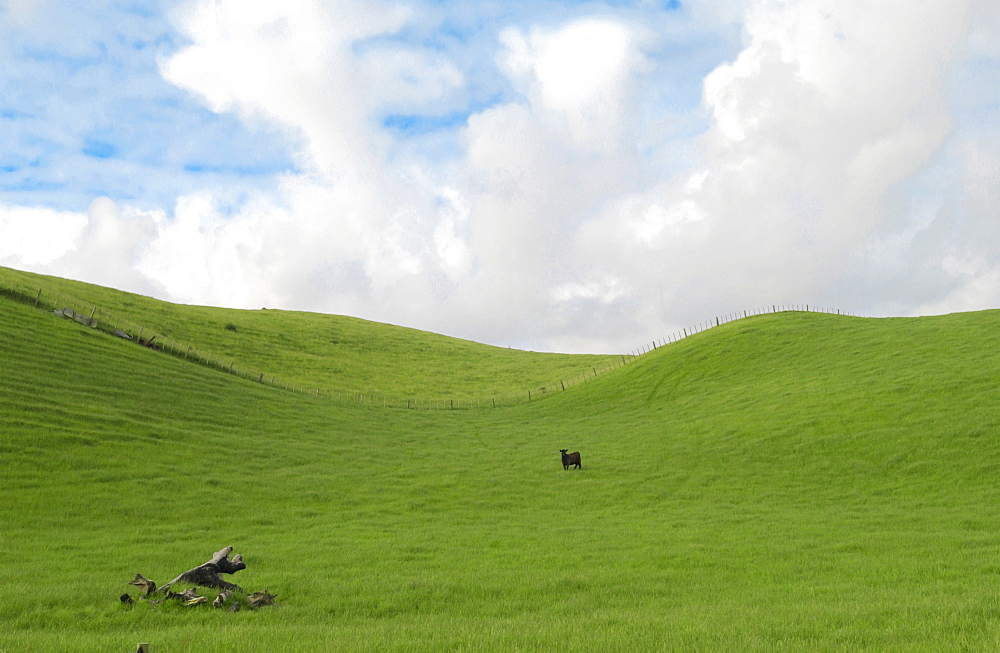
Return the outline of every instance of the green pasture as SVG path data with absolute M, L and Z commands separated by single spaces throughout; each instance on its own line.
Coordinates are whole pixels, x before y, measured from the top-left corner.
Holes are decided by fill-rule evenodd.
M 0 651 L 129 651 L 147 641 L 155 652 L 201 650 L 988 650 L 1000 647 L 1000 449 L 998 403 L 1000 310 L 914 319 L 870 319 L 806 313 L 766 315 L 733 322 L 659 349 L 565 391 L 497 410 L 404 410 L 348 403 L 278 390 L 122 340 L 6 297 L 0 297 Z M 230 578 L 250 591 L 266 588 L 278 596 L 276 606 L 232 613 L 205 606 L 121 606 L 119 598 L 137 572 L 162 583 L 230 544 L 249 566 Z M 509 388 L 591 360 L 519 352 L 516 356 L 478 359 L 481 376 L 467 377 L 462 355 L 443 355 L 433 376 L 486 393 L 492 367 L 507 370 Z M 189 339 L 252 332 L 243 312 L 170 306 L 98 288 L 93 303 L 134 302 L 160 310 L 162 330 L 188 318 Z M 332 318 L 267 311 L 298 344 Z M 437 349 L 483 347 L 410 331 L 398 332 Z M 279 338 L 265 354 L 271 362 L 310 364 L 309 353 L 281 351 Z M 405 384 L 387 362 L 369 372 L 372 386 Z M 563 471 L 560 448 L 582 451 L 583 470 Z M 231 354 L 242 359 L 259 355 L 250 338 L 232 340 Z M 335 367 L 335 353 L 364 349 L 356 340 L 315 358 Z
M 212 360 L 224 368 L 231 364 L 253 377 L 277 378 L 280 384 L 327 394 L 348 393 L 382 403 L 384 398 L 399 401 L 439 402 L 457 400 L 491 403 L 494 398 L 505 403 L 559 390 L 565 385 L 574 385 L 628 359 L 617 355 L 567 355 L 519 351 L 451 338 L 436 334 L 348 317 L 266 309 L 240 310 L 178 305 L 80 282 L 0 267 L 0 292 L 9 288 L 32 300 L 40 290 L 40 303 L 55 308 L 67 307 L 88 316 L 93 313 L 105 327 L 121 329 L 134 336 L 153 337 Z

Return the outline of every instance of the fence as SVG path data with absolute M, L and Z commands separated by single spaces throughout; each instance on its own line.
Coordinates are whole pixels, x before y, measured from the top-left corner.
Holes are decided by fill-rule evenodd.
M 638 356 L 653 350 L 660 346 L 673 343 L 695 334 L 733 321 L 764 314 L 771 314 L 785 312 L 814 312 L 858 317 L 857 314 L 845 312 L 838 309 L 831 309 L 807 304 L 803 305 L 795 304 L 790 305 L 780 304 L 771 305 L 724 315 L 675 332 L 666 337 L 659 339 L 630 352 L 630 356 Z
M 513 395 L 480 398 L 438 399 L 402 398 L 342 389 L 324 389 L 289 383 L 263 371 L 239 366 L 229 357 L 217 356 L 164 336 L 133 321 L 118 317 L 92 304 L 56 294 L 44 292 L 44 288 L 30 287 L 0 279 L 0 296 L 30 304 L 86 326 L 158 351 L 271 387 L 325 399 L 388 409 L 439 410 L 492 409 L 535 401 L 552 394 L 570 389 L 630 363 L 637 358 L 658 348 L 733 321 L 767 313 L 794 312 L 818 312 L 845 315 L 854 314 L 808 305 L 773 305 L 725 315 L 676 332 L 619 356 L 615 363 L 601 368 L 596 367 L 578 376 L 561 380 Z
M 117 316 L 93 304 L 60 294 L 46 293 L 44 288 L 27 287 L 0 278 L 0 296 L 30 304 L 39 309 L 49 311 L 56 315 L 73 320 L 83 325 L 135 343 L 139 345 L 199 364 L 281 389 L 312 394 L 314 390 L 291 384 L 262 371 L 252 370 L 237 365 L 235 360 L 205 352 L 192 346 L 167 337 L 134 321 Z

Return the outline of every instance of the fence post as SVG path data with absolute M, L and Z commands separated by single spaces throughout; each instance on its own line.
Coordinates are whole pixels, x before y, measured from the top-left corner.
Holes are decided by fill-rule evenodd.
M 34 306 L 37 307 L 39 302 L 40 297 L 42 293 L 41 287 L 38 291 L 38 292 L 34 301 Z

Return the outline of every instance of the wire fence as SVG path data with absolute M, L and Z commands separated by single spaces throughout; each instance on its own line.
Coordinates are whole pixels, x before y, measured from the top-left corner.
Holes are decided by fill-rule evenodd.
M 787 312 L 809 312 L 861 317 L 856 314 L 809 304 L 774 304 L 728 314 L 682 329 L 629 352 L 629 356 L 638 356 L 649 352 L 661 346 L 673 343 L 690 336 L 730 322 L 760 315 Z
M 265 371 L 240 365 L 231 357 L 217 355 L 165 336 L 132 320 L 119 317 L 93 304 L 33 286 L 28 286 L 0 278 L 0 296 L 45 310 L 63 318 L 150 349 L 270 387 L 323 399 L 386 409 L 446 410 L 492 409 L 532 402 L 583 384 L 621 367 L 658 348 L 730 322 L 768 313 L 793 312 L 817 312 L 844 315 L 855 314 L 809 305 L 771 305 L 724 315 L 675 332 L 619 356 L 611 364 L 601 367 L 595 366 L 576 376 L 559 380 L 534 389 L 508 395 L 479 398 L 446 398 L 442 399 L 406 398 L 353 390 L 321 388 L 289 382 Z

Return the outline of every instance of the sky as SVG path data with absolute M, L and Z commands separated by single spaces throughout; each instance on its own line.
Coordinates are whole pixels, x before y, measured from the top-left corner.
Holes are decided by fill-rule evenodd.
M 95 283 L 175 302 L 246 309 L 275 308 L 355 316 L 505 347 L 576 353 L 621 353 L 718 315 L 774 304 L 811 304 L 867 316 L 914 316 L 1000 307 L 1000 10 L 994 0 L 655 0 L 584 2 L 548 0 L 90 0 L 0 0 L 0 265 Z

